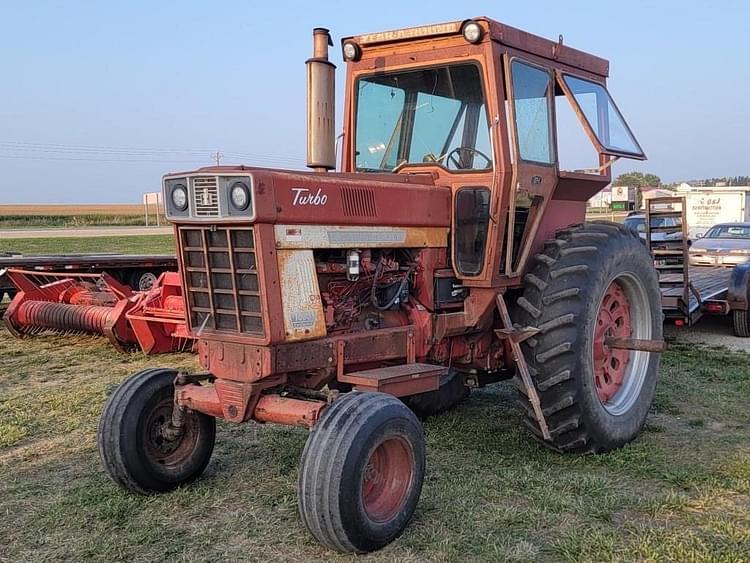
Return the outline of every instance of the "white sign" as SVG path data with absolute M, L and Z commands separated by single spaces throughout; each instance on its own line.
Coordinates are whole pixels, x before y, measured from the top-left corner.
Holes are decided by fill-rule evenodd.
M 143 194 L 143 205 L 158 205 L 161 201 L 161 192 L 151 192 Z
M 630 201 L 629 194 L 630 191 L 628 186 L 613 186 L 611 193 L 611 201 Z

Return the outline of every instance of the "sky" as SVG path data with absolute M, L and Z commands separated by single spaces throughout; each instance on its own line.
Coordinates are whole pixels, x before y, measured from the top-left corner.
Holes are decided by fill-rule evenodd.
M 211 164 L 211 153 L 223 152 L 222 163 L 300 168 L 305 160 L 305 59 L 310 56 L 312 27 L 330 27 L 336 46 L 342 36 L 485 15 L 550 39 L 563 35 L 566 44 L 610 59 L 609 88 L 650 160 L 642 164 L 623 160 L 614 165 L 615 174 L 633 170 L 653 171 L 665 181 L 750 174 L 750 3 L 738 1 L 563 2 L 421 1 L 281 1 L 276 2 L 131 0 L 127 2 L 0 0 L 0 203 L 140 203 L 143 192 L 158 191 L 162 174 Z M 337 67 L 337 113 L 341 114 L 344 71 L 338 46 L 331 52 Z

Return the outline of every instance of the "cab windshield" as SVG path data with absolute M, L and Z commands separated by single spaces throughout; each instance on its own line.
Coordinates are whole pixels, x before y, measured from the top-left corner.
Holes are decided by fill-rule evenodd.
M 451 170 L 485 170 L 492 167 L 492 154 L 489 135 L 489 127 L 479 69 L 473 64 L 464 64 L 383 74 L 359 79 L 356 88 L 357 93 L 355 162 L 357 171 L 389 172 L 406 163 L 437 163 Z

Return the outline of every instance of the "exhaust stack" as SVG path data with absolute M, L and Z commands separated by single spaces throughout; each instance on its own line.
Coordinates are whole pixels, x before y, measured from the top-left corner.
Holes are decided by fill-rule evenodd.
M 307 71 L 307 166 L 318 172 L 324 172 L 336 168 L 335 129 L 335 65 L 328 60 L 328 47 L 333 45 L 328 29 L 316 27 L 313 31 L 313 57 L 306 61 Z

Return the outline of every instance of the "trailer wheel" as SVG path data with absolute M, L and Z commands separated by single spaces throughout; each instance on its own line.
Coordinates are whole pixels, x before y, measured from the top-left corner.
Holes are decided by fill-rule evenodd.
M 184 432 L 180 437 L 170 440 L 164 436 L 164 431 L 171 418 L 174 402 L 174 389 L 173 382 L 177 374 L 175 370 L 158 368 L 145 370 L 133 375 L 119 386 L 109 398 L 100 417 L 97 439 L 101 461 L 106 471 L 117 484 L 130 491 L 143 494 L 168 491 L 197 478 L 204 471 L 211 457 L 215 440 L 215 418 L 192 410 L 186 412 Z
M 401 400 L 422 420 L 431 416 L 435 416 L 450 410 L 468 397 L 470 393 L 470 389 L 464 384 L 463 377 L 456 370 L 451 370 L 445 376 L 441 377 L 438 390 L 418 394 L 405 397 Z
M 376 550 L 388 544 L 401 534 L 411 519 L 420 496 L 425 467 L 425 447 L 422 427 L 416 417 L 401 401 L 387 394 L 350 392 L 325 409 L 320 420 L 312 430 L 303 452 L 298 484 L 299 511 L 304 525 L 320 543 L 333 550 L 362 553 Z
M 147 270 L 134 270 L 129 277 L 129 285 L 133 291 L 148 291 L 156 283 L 158 276 L 158 272 Z
M 750 319 L 747 311 L 737 310 L 736 309 L 732 311 L 734 331 L 735 336 L 745 338 L 750 336 Z
M 522 392 L 521 402 L 526 412 L 525 421 L 534 436 L 553 449 L 565 452 L 605 452 L 622 446 L 636 437 L 645 422 L 654 395 L 660 354 L 609 348 L 604 341 L 609 336 L 642 339 L 661 339 L 663 321 L 658 284 L 651 257 L 637 235 L 622 225 L 601 222 L 584 224 L 558 233 L 556 240 L 547 244 L 526 276 L 523 296 L 517 302 L 520 311 L 519 323 L 541 329 L 538 334 L 524 343 L 524 350 L 552 438 L 551 444 L 541 440 L 541 433 L 528 400 Z

